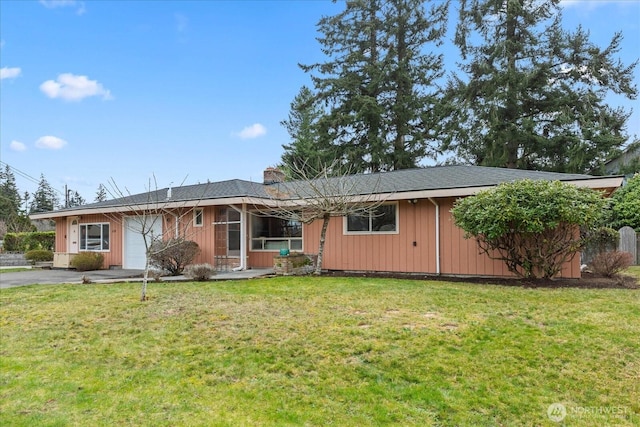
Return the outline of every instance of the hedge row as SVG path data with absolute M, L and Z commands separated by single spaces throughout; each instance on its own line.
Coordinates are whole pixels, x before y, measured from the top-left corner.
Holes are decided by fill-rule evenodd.
M 3 246 L 3 250 L 9 252 L 26 252 L 30 250 L 46 250 L 53 251 L 55 246 L 55 231 L 48 231 L 46 232 L 33 232 L 7 233 L 4 237 Z

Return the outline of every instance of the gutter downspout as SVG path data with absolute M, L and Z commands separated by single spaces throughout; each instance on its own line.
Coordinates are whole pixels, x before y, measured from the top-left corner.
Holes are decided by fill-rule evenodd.
M 441 274 L 440 250 L 440 206 L 433 198 L 429 197 L 428 199 L 435 207 L 436 212 L 435 213 L 435 227 L 436 249 L 436 274 L 439 275 Z
M 247 253 L 246 235 L 247 231 L 246 229 L 247 225 L 247 213 L 246 204 L 243 202 L 241 210 L 232 205 L 230 205 L 231 208 L 240 213 L 240 265 L 231 271 L 241 271 L 247 269 L 246 263 Z

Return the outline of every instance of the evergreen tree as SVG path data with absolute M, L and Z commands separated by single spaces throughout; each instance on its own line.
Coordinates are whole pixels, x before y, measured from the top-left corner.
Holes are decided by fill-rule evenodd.
M 67 207 L 72 207 L 84 205 L 86 202 L 84 198 L 76 191 L 70 191 L 67 203 Z
M 16 184 L 15 177 L 9 165 L 5 165 L 5 169 L 0 171 L 0 220 L 3 220 L 7 223 L 14 217 L 20 214 L 21 198 Z
M 292 102 L 288 119 L 281 122 L 291 137 L 291 143 L 283 145 L 284 152 L 281 158 L 283 171 L 293 178 L 298 178 L 296 171 L 312 172 L 321 169 L 323 165 L 331 164 L 336 157 L 336 149 L 324 138 L 320 138 L 317 128 L 319 118 L 323 115 L 323 111 L 316 102 L 314 95 L 308 87 L 303 86 Z
M 324 17 L 317 24 L 322 35 L 318 39 L 327 58 L 326 62 L 300 66 L 304 71 L 311 73 L 318 100 L 326 106 L 328 111 L 318 121 L 318 133 L 336 147 L 335 157 L 356 171 L 379 171 L 415 167 L 422 158 L 433 154 L 430 131 L 437 120 L 434 106 L 433 81 L 442 75 L 442 56 L 426 52 L 431 45 L 440 45 L 445 30 L 448 2 L 437 3 L 426 11 L 423 0 L 351 0 L 346 2 L 346 10 L 334 16 Z
M 30 213 L 35 213 L 52 211 L 60 205 L 58 195 L 45 178 L 43 174 L 41 174 L 39 184 L 37 190 L 33 195 L 33 199 L 30 206 Z
M 434 156 L 436 141 L 439 137 L 437 130 L 440 121 L 439 104 L 440 92 L 435 88 L 436 80 L 444 75 L 442 54 L 424 53 L 423 49 L 428 46 L 440 46 L 445 35 L 448 10 L 448 2 L 437 2 L 427 11 L 422 0 L 402 1 L 389 1 L 384 11 L 384 21 L 389 37 L 389 48 L 386 67 L 390 68 L 388 94 L 384 99 L 385 110 L 389 112 L 387 140 L 391 142 L 390 158 L 387 162 L 391 169 L 403 169 L 416 167 L 423 158 Z
M 101 202 L 107 200 L 107 192 L 105 187 L 103 184 L 99 184 L 94 201 L 97 202 Z
M 5 164 L 5 169 L 0 171 L 0 222 L 2 222 L 7 232 L 14 232 L 32 231 L 33 227 L 29 219 L 21 209 L 22 200 L 17 187 L 14 174 L 9 166 Z
M 638 90 L 632 84 L 634 65 L 625 66 L 613 57 L 620 49 L 621 33 L 616 33 L 608 47 L 601 49 L 589 41 L 589 33 L 581 28 L 572 33 L 562 29 L 559 0 L 461 0 L 459 21 L 455 41 L 462 54 L 465 79 L 455 76 L 449 82 L 447 93 L 451 115 L 443 148 L 454 150 L 457 155 L 468 162 L 481 165 L 569 172 L 586 172 L 596 167 L 627 139 L 624 130 L 629 114 L 620 108 L 611 108 L 604 101 L 606 94 L 612 92 L 635 99 Z
M 628 225 L 636 231 L 640 233 L 640 172 L 628 180 L 624 186 L 614 192 L 610 202 L 610 217 L 611 227 L 618 229 Z

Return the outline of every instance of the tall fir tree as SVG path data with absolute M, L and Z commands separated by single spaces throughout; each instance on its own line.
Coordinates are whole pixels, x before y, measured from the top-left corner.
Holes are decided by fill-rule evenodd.
M 336 149 L 335 157 L 356 171 L 373 172 L 414 167 L 424 158 L 434 154 L 431 130 L 437 121 L 435 102 L 435 81 L 443 72 L 442 55 L 427 52 L 440 45 L 445 32 L 449 1 L 435 3 L 427 9 L 423 0 L 348 0 L 344 11 L 334 16 L 324 17 L 317 23 L 321 35 L 318 39 L 327 58 L 325 62 L 300 66 L 304 71 L 310 73 L 318 99 L 328 111 L 318 119 L 318 134 L 329 141 Z
M 104 185 L 103 184 L 99 184 L 94 201 L 95 202 L 101 202 L 107 200 L 107 191 Z
M 323 114 L 323 110 L 318 104 L 312 91 L 308 87 L 303 86 L 292 102 L 288 118 L 280 123 L 287 131 L 291 138 L 291 143 L 283 145 L 284 152 L 281 158 L 281 167 L 290 178 L 297 179 L 300 171 L 311 174 L 312 172 L 332 163 L 336 157 L 335 147 L 325 138 L 321 138 L 317 130 L 318 121 Z
M 387 55 L 386 65 L 389 69 L 389 86 L 383 104 L 389 113 L 387 141 L 391 142 L 389 157 L 387 162 L 391 169 L 403 169 L 416 167 L 423 158 L 434 157 L 439 136 L 438 130 L 440 119 L 440 90 L 436 87 L 437 81 L 444 75 L 443 55 L 435 52 L 435 48 L 441 45 L 446 32 L 446 25 L 449 2 L 435 2 L 427 9 L 424 1 L 416 0 L 389 1 L 383 11 L 385 27 L 389 37 L 389 49 Z M 432 50 L 425 53 L 425 48 Z
M 66 207 L 74 207 L 84 205 L 86 202 L 84 198 L 76 191 L 71 191 L 70 189 L 69 193 Z
M 460 0 L 460 15 L 455 40 L 463 59 L 461 66 L 464 77 L 454 76 L 449 82 L 446 97 L 451 110 L 442 148 L 454 151 L 462 160 L 479 165 L 572 172 L 587 172 L 597 167 L 626 141 L 625 126 L 629 114 L 621 108 L 612 108 L 605 103 L 605 96 L 611 92 L 635 99 L 638 90 L 632 84 L 634 65 L 626 66 L 614 57 L 620 48 L 621 34 L 616 32 L 608 47 L 601 49 L 589 41 L 589 33 L 579 27 L 574 33 L 562 29 L 559 0 Z
M 60 206 L 59 198 L 57 194 L 45 178 L 43 174 L 41 174 L 39 184 L 37 189 L 33 196 L 30 206 L 30 213 L 48 212 L 53 210 Z
M 0 220 L 4 220 L 6 223 L 10 219 L 20 214 L 21 198 L 16 183 L 15 177 L 9 165 L 5 165 L 4 170 L 0 170 Z
M 22 200 L 16 183 L 15 176 L 9 165 L 5 165 L 5 169 L 0 171 L 0 220 L 3 224 L 7 232 L 15 232 L 32 231 L 33 227 L 29 219 L 21 208 Z

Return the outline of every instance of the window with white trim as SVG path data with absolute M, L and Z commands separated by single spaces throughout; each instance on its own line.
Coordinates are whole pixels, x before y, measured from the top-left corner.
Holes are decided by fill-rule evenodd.
M 251 249 L 255 251 L 278 251 L 281 249 L 288 249 L 292 251 L 302 251 L 303 247 L 302 230 L 302 225 L 301 221 L 283 219 L 275 217 L 252 215 L 251 220 Z
M 109 223 L 99 223 L 95 224 L 80 224 L 80 250 L 85 251 L 109 251 L 109 241 L 110 235 L 109 233 L 110 227 Z
M 359 214 L 349 215 L 345 217 L 345 234 L 372 234 L 397 233 L 398 229 L 397 218 L 397 203 L 380 205 L 368 212 L 364 212 Z
M 202 227 L 203 225 L 203 209 L 195 209 L 193 213 L 193 225 L 196 227 Z

